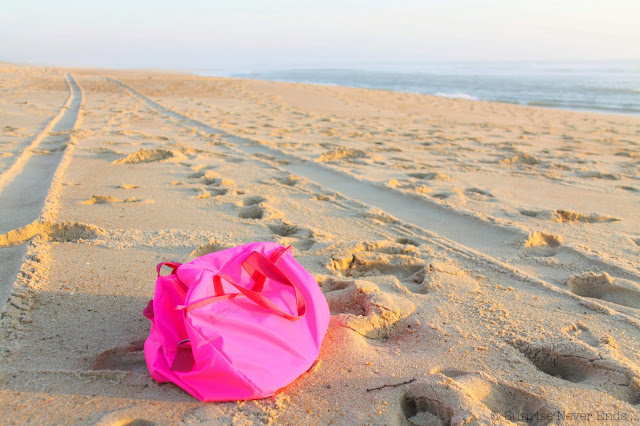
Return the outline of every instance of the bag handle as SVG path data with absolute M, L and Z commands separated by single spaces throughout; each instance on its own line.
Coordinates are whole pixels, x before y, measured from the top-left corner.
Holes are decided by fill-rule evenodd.
M 176 306 L 176 310 L 185 310 L 189 312 L 200 307 L 225 299 L 241 295 L 241 293 L 225 294 L 221 281 L 215 279 L 213 283 L 214 289 L 214 295 L 199 300 L 187 306 L 181 305 Z M 266 278 L 267 277 L 259 273 L 251 273 L 250 275 L 254 282 L 251 290 L 258 292 L 262 291 Z M 280 247 L 273 251 L 269 257 L 270 261 L 276 264 L 284 254 L 291 253 L 292 246 L 288 246 L 286 247 Z M 211 272 L 215 275 L 220 273 L 203 266 L 202 269 Z
M 277 264 L 281 257 L 287 253 L 291 254 L 292 247 L 290 246 L 285 247 L 280 247 L 273 252 L 268 258 L 273 264 Z M 266 276 L 259 273 L 254 276 L 250 273 L 254 279 L 255 283 L 251 289 L 258 292 L 262 291 L 266 278 Z
M 274 303 L 261 293 L 262 292 L 246 288 L 237 284 L 229 275 L 222 273 L 214 275 L 213 280 L 214 288 L 221 287 L 221 280 L 223 279 L 238 290 L 242 294 L 255 303 L 264 308 L 275 312 L 292 321 L 297 321 L 306 315 L 306 303 L 294 280 L 290 279 L 287 273 L 271 260 L 267 258 L 259 252 L 252 252 L 243 263 L 243 267 L 252 277 L 261 276 L 263 283 L 265 278 L 268 278 L 286 285 L 290 285 L 294 290 L 296 301 L 297 315 L 293 315 L 283 311 Z M 187 312 L 213 302 L 220 300 L 220 295 L 204 299 L 186 307 Z
M 162 267 L 166 265 L 172 268 L 172 274 L 175 274 L 177 269 L 181 264 L 176 262 L 162 262 L 157 265 L 157 273 L 158 277 L 160 276 L 160 272 Z
M 254 282 L 254 284 L 251 289 L 252 290 L 257 292 L 261 292 L 264 286 L 266 276 L 258 272 L 259 273 L 249 272 Z M 284 254 L 291 252 L 291 246 L 285 247 L 280 247 L 275 250 L 271 254 L 268 259 L 275 264 L 277 263 Z M 214 285 L 214 296 L 221 296 L 225 295 L 221 282 L 215 280 Z
M 160 273 L 162 267 L 166 265 L 172 268 L 171 275 L 176 275 L 176 281 L 170 281 L 173 286 L 177 290 L 181 293 L 183 298 L 185 297 L 188 291 L 188 285 L 186 285 L 179 280 L 176 273 L 178 267 L 181 266 L 181 263 L 175 262 L 162 262 L 157 265 L 157 273 L 158 278 L 161 276 Z

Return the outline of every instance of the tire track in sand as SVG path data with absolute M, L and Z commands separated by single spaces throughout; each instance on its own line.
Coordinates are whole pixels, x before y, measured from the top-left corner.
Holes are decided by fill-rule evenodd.
M 0 236 L 24 227 L 40 218 L 54 178 L 71 138 L 70 132 L 76 125 L 82 100 L 82 91 L 71 75 L 67 73 L 66 80 L 69 90 L 69 98 L 58 114 L 41 133 L 37 135 L 29 147 L 25 149 L 21 155 L 7 172 L 0 176 Z M 0 307 L 5 304 L 11 291 L 13 283 L 20 269 L 27 251 L 27 244 L 10 247 L 0 248 Z
M 575 271 L 599 270 L 640 283 L 640 277 L 635 272 L 583 253 L 567 246 L 561 248 L 562 262 L 558 265 L 549 264 L 538 268 L 532 268 L 523 261 L 523 245 L 530 237 L 527 232 L 514 228 L 508 228 L 449 208 L 421 197 L 411 197 L 396 190 L 354 177 L 320 163 L 293 155 L 251 139 L 234 135 L 183 115 L 161 105 L 129 86 L 115 79 L 106 79 L 119 86 L 150 108 L 156 110 L 181 126 L 196 129 L 206 134 L 219 134 L 239 150 L 256 158 L 267 156 L 278 158 L 281 169 L 302 177 L 349 198 L 377 208 L 405 222 L 419 226 L 430 236 L 446 240 L 445 245 L 456 251 L 471 251 L 490 263 L 497 265 L 525 279 L 545 285 L 551 284 L 554 288 L 565 294 L 569 293 L 564 286 L 566 279 Z

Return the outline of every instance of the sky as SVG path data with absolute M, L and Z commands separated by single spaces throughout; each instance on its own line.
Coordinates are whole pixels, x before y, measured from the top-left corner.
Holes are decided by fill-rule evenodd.
M 0 0 L 0 61 L 46 65 L 124 68 L 159 68 L 185 70 L 216 69 L 232 71 L 250 68 L 307 67 L 329 67 L 467 61 L 599 61 L 640 60 L 640 0 L 353 0 L 207 0 L 101 0 Z

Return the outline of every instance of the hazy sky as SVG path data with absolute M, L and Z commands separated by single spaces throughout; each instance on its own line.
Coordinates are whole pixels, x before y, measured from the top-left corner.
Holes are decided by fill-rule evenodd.
M 102 0 L 0 0 L 0 61 L 57 65 L 120 67 L 156 67 L 186 69 L 203 68 L 235 70 L 248 66 L 345 66 L 362 64 L 419 63 L 438 61 L 495 60 L 597 60 L 640 59 L 640 0 L 357 0 L 231 0 L 227 1 L 209 0 Z

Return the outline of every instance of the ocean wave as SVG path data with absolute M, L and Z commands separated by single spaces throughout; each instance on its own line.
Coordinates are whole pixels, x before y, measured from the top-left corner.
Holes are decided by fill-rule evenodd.
M 561 107 L 562 103 L 546 101 L 530 101 L 525 104 L 529 106 L 552 107 Z
M 453 93 L 437 92 L 439 93 L 435 93 L 435 96 L 458 99 L 473 100 L 479 100 L 478 98 L 468 94 L 462 93 Z
M 605 64 L 599 67 L 577 64 L 543 64 L 537 67 L 526 64 L 468 64 L 463 67 L 442 64 L 437 66 L 426 67 L 418 71 L 414 68 L 394 70 L 356 69 L 332 69 L 302 68 L 277 70 L 273 69 L 261 71 L 255 69 L 249 73 L 234 73 L 231 77 L 318 84 L 328 86 L 346 86 L 411 93 L 429 94 L 441 97 L 479 101 L 488 101 L 556 108 L 639 115 L 640 103 L 637 99 L 640 87 L 640 70 L 629 66 L 624 73 L 610 71 L 616 64 Z M 571 69 L 570 73 L 559 72 L 558 69 Z M 219 70 L 212 69 L 216 74 L 220 75 Z
M 640 108 L 630 104 L 616 105 L 590 104 L 572 103 L 559 101 L 555 102 L 541 101 L 531 101 L 526 103 L 525 105 L 549 108 L 554 108 L 584 111 L 611 113 L 634 115 L 640 114 Z
M 489 99 L 490 102 L 494 102 L 510 104 L 515 105 L 521 105 L 521 102 L 520 102 L 516 100 L 499 98 L 495 98 L 497 99 Z

